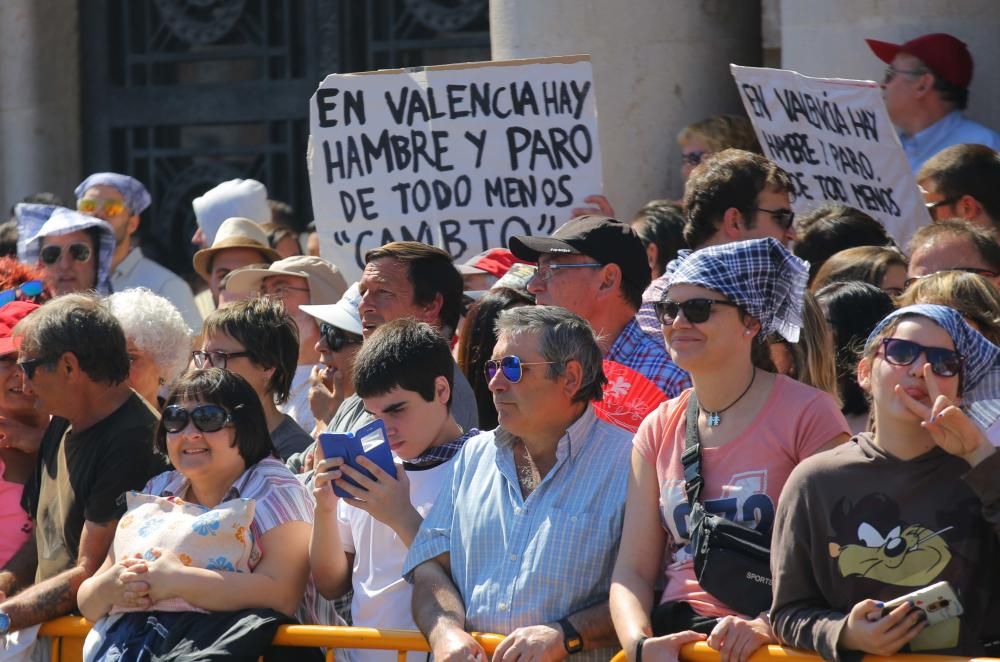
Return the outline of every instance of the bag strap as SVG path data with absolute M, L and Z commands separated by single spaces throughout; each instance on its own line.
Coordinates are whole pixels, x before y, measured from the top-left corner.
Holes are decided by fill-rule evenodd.
M 684 488 L 689 505 L 693 507 L 699 500 L 704 481 L 701 475 L 700 437 L 698 430 L 698 419 L 700 408 L 696 394 L 692 388 L 687 405 L 685 446 L 681 459 L 684 472 L 685 484 Z

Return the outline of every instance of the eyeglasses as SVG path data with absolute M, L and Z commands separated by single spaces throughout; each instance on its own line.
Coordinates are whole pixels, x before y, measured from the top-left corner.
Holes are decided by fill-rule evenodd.
M 693 166 L 699 165 L 706 154 L 704 151 L 696 151 L 692 152 L 681 153 L 681 157 L 682 163 Z
M 200 369 L 208 367 L 215 367 L 223 369 L 227 368 L 228 360 L 235 358 L 251 356 L 248 351 L 236 352 L 231 352 L 213 351 L 209 352 L 203 351 L 193 351 L 191 356 L 196 367 Z
M 895 338 L 884 338 L 882 342 L 883 356 L 888 363 L 898 366 L 908 366 L 914 363 L 920 355 L 924 354 L 934 374 L 941 377 L 953 377 L 960 373 L 964 360 L 964 356 L 953 350 L 937 347 L 929 347 L 907 340 Z
M 280 299 L 284 299 L 289 292 L 293 291 L 310 292 L 309 288 L 296 287 L 288 285 L 279 285 L 267 291 L 263 290 L 263 289 L 258 292 L 258 296 Z
M 335 352 L 339 351 L 349 344 L 358 344 L 362 342 L 362 339 L 346 332 L 335 326 L 321 321 L 319 328 L 324 341 L 331 351 Z
M 73 243 L 68 246 L 69 255 L 74 260 L 82 263 L 90 260 L 92 255 L 92 250 L 89 245 L 82 243 Z M 46 265 L 52 265 L 59 261 L 64 247 L 57 245 L 49 245 L 41 249 L 40 254 L 41 261 Z
M 940 207 L 948 205 L 952 205 L 959 200 L 956 198 L 948 198 L 934 202 L 926 202 L 925 207 L 935 222 L 939 220 L 935 211 Z
M 786 208 L 773 209 L 759 208 L 754 208 L 755 211 L 764 212 L 772 215 L 782 230 L 788 230 L 792 225 L 794 221 L 795 215 L 793 211 Z
M 164 429 L 169 433 L 175 434 L 184 430 L 190 420 L 199 431 L 209 433 L 219 431 L 224 427 L 233 423 L 233 417 L 226 409 L 221 406 L 213 404 L 204 404 L 194 407 L 190 411 L 178 405 L 171 405 L 165 408 L 160 416 Z
M 970 273 L 987 278 L 996 278 L 999 274 L 995 271 L 987 269 L 970 267 L 953 267 L 953 268 L 929 274 L 907 278 L 904 283 L 905 288 L 908 288 L 915 283 L 923 279 L 936 275 L 937 273 L 956 272 L 961 272 Z
M 533 278 L 541 282 L 547 282 L 553 278 L 557 270 L 579 268 L 602 268 L 604 265 L 600 263 L 570 263 L 568 264 L 553 264 L 539 265 L 534 274 Z
M 509 355 L 497 360 L 487 360 L 484 365 L 484 373 L 488 382 L 493 380 L 498 371 L 502 373 L 505 379 L 509 382 L 513 384 L 520 382 L 523 376 L 523 366 L 556 364 L 560 362 L 553 361 L 531 362 L 523 362 L 517 355 Z
M 43 281 L 39 280 L 33 280 L 25 282 L 14 288 L 0 291 L 0 306 L 19 299 L 23 297 L 29 298 L 41 295 L 45 286 Z
M 704 298 L 694 298 L 683 302 L 679 302 L 671 300 L 664 300 L 654 304 L 654 309 L 658 319 L 663 326 L 671 326 L 677 318 L 679 312 L 683 312 L 686 320 L 692 323 L 704 323 L 711 316 L 711 306 L 716 305 L 738 306 L 734 302 Z
M 77 200 L 77 210 L 85 214 L 92 214 L 97 213 L 100 209 L 106 216 L 116 216 L 124 212 L 128 208 L 123 200 L 103 199 L 85 199 Z
M 37 369 L 41 365 L 54 362 L 54 359 L 40 357 L 40 358 L 29 359 L 17 362 L 18 365 L 28 380 L 33 380 Z
M 928 69 L 919 69 L 909 70 L 897 69 L 892 66 L 890 66 L 885 69 L 883 79 L 883 84 L 888 84 L 897 75 L 904 75 L 916 77 L 929 73 Z

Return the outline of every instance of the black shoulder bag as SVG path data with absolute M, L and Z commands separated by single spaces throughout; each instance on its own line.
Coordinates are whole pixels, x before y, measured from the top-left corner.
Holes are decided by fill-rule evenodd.
M 704 482 L 701 473 L 700 439 L 698 429 L 699 404 L 696 395 L 692 391 L 687 407 L 686 443 L 682 458 L 684 471 L 686 496 L 691 509 L 689 530 L 696 578 L 702 588 L 737 612 L 754 617 L 770 608 L 772 600 L 772 581 L 770 569 L 770 531 L 765 532 L 754 530 L 706 511 L 699 499 Z

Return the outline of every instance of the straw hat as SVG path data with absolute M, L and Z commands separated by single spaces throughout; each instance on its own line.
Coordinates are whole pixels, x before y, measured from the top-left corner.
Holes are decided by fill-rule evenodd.
M 235 217 L 228 219 L 222 223 L 210 248 L 203 249 L 196 252 L 193 258 L 193 268 L 206 281 L 210 280 L 209 268 L 214 255 L 222 250 L 232 248 L 245 248 L 257 250 L 265 257 L 265 261 L 272 262 L 279 259 L 280 255 L 269 247 L 265 232 L 253 221 L 246 218 Z

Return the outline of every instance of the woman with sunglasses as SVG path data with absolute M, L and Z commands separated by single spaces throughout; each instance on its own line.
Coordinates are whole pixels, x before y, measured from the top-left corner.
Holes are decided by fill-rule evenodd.
M 635 437 L 623 533 L 610 594 L 611 614 L 622 646 L 631 659 L 668 654 L 673 634 L 690 629 L 708 635 L 708 644 L 721 652 L 723 661 L 743 662 L 760 646 L 774 641 L 763 604 L 759 613 L 738 613 L 721 599 L 703 589 L 695 576 L 689 530 L 691 506 L 685 491 L 685 472 L 681 456 L 687 444 L 687 418 L 694 415 L 700 448 L 700 475 L 704 482 L 698 500 L 706 511 L 720 513 L 742 525 L 769 534 L 781 487 L 794 466 L 805 457 L 848 439 L 848 426 L 831 395 L 784 376 L 758 369 L 754 362 L 767 360 L 766 336 L 776 333 L 792 343 L 799 341 L 808 266 L 771 237 L 704 248 L 689 255 L 671 276 L 665 299 L 656 307 L 672 359 L 690 374 L 694 387 L 660 406 L 643 421 Z M 654 592 L 663 582 L 663 568 L 666 582 L 658 605 L 654 608 Z
M 101 569 L 81 586 L 78 596 L 80 611 L 95 624 L 94 642 L 88 641 L 88 660 L 117 659 L 122 652 L 130 659 L 129 651 L 167 645 L 155 632 L 170 632 L 168 640 L 188 639 L 194 645 L 228 629 L 248 608 L 287 622 L 299 606 L 308 576 L 308 546 L 313 512 L 309 493 L 281 463 L 268 435 L 263 410 L 251 386 L 239 374 L 216 368 L 190 371 L 181 377 L 170 392 L 153 442 L 157 451 L 168 457 L 175 470 L 155 476 L 142 491 L 151 497 L 130 497 L 129 510 L 119 523 L 109 555 Z M 193 523 L 177 514 L 185 504 L 196 512 L 205 511 Z M 152 509 L 141 507 L 150 502 L 159 506 Z
M 68 293 L 95 290 L 102 295 L 110 293 L 110 266 L 115 247 L 114 230 L 104 221 L 58 206 L 37 232 L 27 240 L 22 261 L 29 264 L 37 263 L 45 275 L 45 282 L 52 294 L 56 296 Z
M 946 653 L 965 657 L 991 654 L 985 643 L 1000 638 L 1000 480 L 1000 457 L 982 431 L 1000 416 L 1000 350 L 971 327 L 956 310 L 940 305 L 920 304 L 896 310 L 879 323 L 869 337 L 857 371 L 859 384 L 871 395 L 875 432 L 859 434 L 849 444 L 807 460 L 794 471 L 785 486 L 775 525 L 773 626 L 778 637 L 791 646 L 818 651 L 824 659 L 834 660 L 866 653 L 890 657 L 900 651 Z M 964 609 L 962 616 L 928 626 L 925 612 L 910 600 L 890 609 L 882 603 L 946 580 Z

